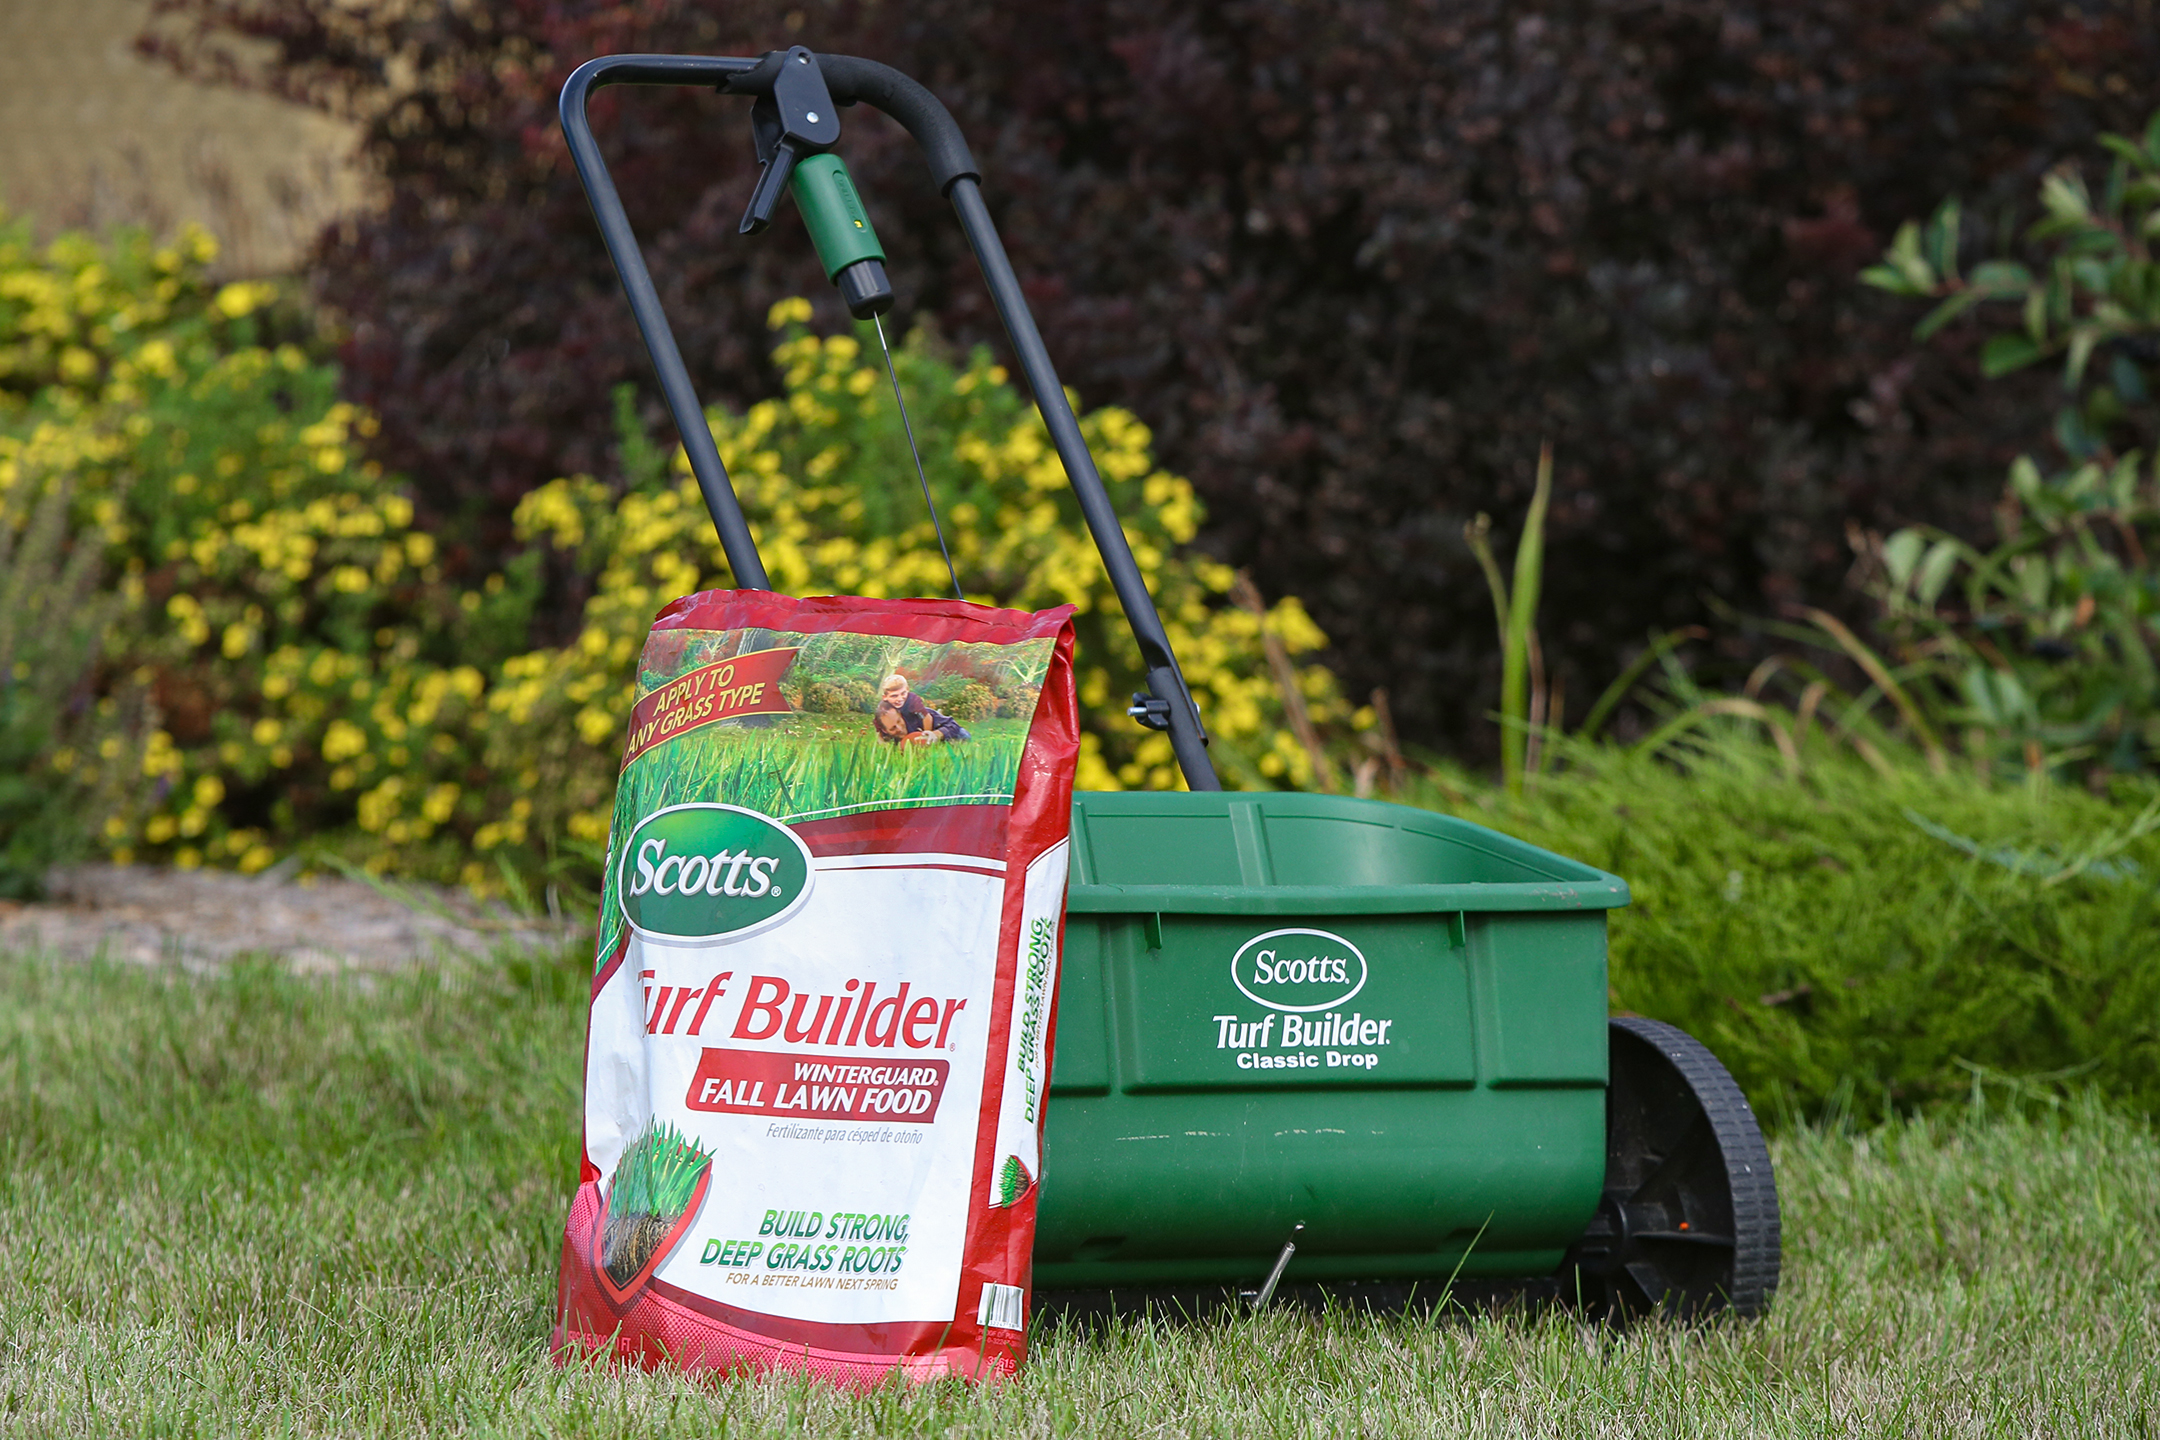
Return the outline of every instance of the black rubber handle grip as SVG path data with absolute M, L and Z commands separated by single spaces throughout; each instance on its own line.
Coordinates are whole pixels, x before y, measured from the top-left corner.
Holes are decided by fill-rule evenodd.
M 981 171 L 959 127 L 945 106 L 922 84 L 888 65 L 859 57 L 819 53 L 818 63 L 834 98 L 845 105 L 865 101 L 900 122 L 921 145 L 940 194 L 948 194 L 954 182 L 965 177 L 980 182 Z
M 889 65 L 860 57 L 817 52 L 816 60 L 830 94 L 841 106 L 865 102 L 899 122 L 921 145 L 940 195 L 948 194 L 953 183 L 962 178 L 981 180 L 981 171 L 958 125 L 944 105 L 925 86 Z M 727 77 L 717 88 L 734 95 L 761 95 L 771 91 L 783 52 L 773 52 L 750 67 Z

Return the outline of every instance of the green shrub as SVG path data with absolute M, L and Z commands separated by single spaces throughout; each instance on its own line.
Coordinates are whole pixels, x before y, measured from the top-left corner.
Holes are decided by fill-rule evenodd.
M 1039 698 L 1039 689 L 1017 679 L 1004 679 L 992 686 L 998 716 L 1006 718 L 1031 718 Z
M 852 679 L 837 681 L 812 681 L 802 691 L 801 708 L 816 713 L 868 713 L 875 709 L 878 697 L 877 690 L 866 681 Z
M 2160 785 L 2119 777 L 2105 796 L 2062 786 L 2037 762 L 2012 786 L 1995 780 L 1986 744 L 1974 740 L 1970 765 L 1952 763 L 1911 691 L 1913 666 L 1901 678 L 1834 618 L 1817 613 L 1817 630 L 1789 632 L 1843 648 L 1873 682 L 1858 694 L 1842 693 L 1806 662 L 1787 656 L 1760 666 L 1742 695 L 1705 695 L 1670 657 L 1674 635 L 1649 647 L 1636 671 L 1665 661 L 1663 693 L 1641 697 L 1665 721 L 1633 746 L 1591 738 L 1629 676 L 1597 703 L 1574 738 L 1537 725 L 1535 700 L 1512 707 L 1527 743 L 1499 789 L 1432 771 L 1405 798 L 1460 813 L 1623 876 L 1634 902 L 1611 917 L 1611 1004 L 1678 1024 L 1711 1046 L 1759 1102 L 1788 1113 L 1887 1112 L 1926 1106 L 1993 1077 L 2046 1096 L 2051 1081 L 2092 1079 L 2117 1099 L 2160 1110 L 2160 1036 L 2149 1020 L 2160 997 Z M 1508 644 L 1534 655 L 1535 620 L 1486 556 L 1497 608 L 1518 622 Z M 1524 546 L 1542 539 L 1534 508 Z M 1788 706 L 1773 697 L 1786 684 L 1799 691 Z
M 971 676 L 955 675 L 942 678 L 921 689 L 920 694 L 937 710 L 965 724 L 994 716 L 998 710 L 998 698 L 991 686 Z
M 1962 213 L 1946 201 L 1926 226 L 1908 222 L 1867 280 L 1882 289 L 1939 302 L 1917 327 L 1923 339 L 1964 315 L 1988 318 L 2014 306 L 2015 322 L 1986 340 L 1981 359 L 1989 376 L 2060 357 L 2066 399 L 2052 436 L 2069 464 L 2049 474 L 2028 455 L 2014 463 L 1998 514 L 1999 540 L 1984 550 L 1941 531 L 1913 527 L 1871 542 L 1864 557 L 1920 739 L 1934 746 L 1927 724 L 1990 763 L 2107 773 L 2150 769 L 2160 754 L 2160 455 L 2149 453 L 2160 433 L 2160 255 L 2160 113 L 2141 138 L 2102 136 L 2114 162 L 2097 197 L 2074 164 L 2052 170 L 2040 186 L 2044 218 L 2028 232 L 2031 264 L 1997 257 L 1960 271 Z
M 972 723 L 993 717 L 999 708 L 997 698 L 989 686 L 971 680 L 961 686 L 945 700 L 943 707 L 952 717 L 964 723 Z
M 1413 797 L 1623 876 L 1634 902 L 1611 916 L 1612 1006 L 1679 1024 L 1712 1048 L 1763 1107 L 1809 1116 L 1842 1109 L 1873 1116 L 1955 1099 L 1988 1074 L 2089 1082 L 2148 1114 L 2160 1107 L 2160 786 L 2124 778 L 2111 798 L 2045 779 L 1990 786 L 1961 768 L 1939 775 L 1914 751 L 1886 741 L 1873 766 L 1819 727 L 1801 734 L 1789 755 L 1744 714 L 1711 715 L 1649 747 L 1561 742 L 1558 768 L 1536 777 L 1519 803 L 1482 782 L 1419 781 Z

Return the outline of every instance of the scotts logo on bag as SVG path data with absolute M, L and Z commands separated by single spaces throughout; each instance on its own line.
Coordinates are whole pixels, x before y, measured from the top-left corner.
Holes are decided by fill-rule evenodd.
M 657 810 L 638 825 L 622 849 L 617 885 L 620 906 L 628 923 L 641 934 L 664 940 L 711 941 L 741 937 L 767 928 L 790 916 L 808 897 L 811 875 L 810 852 L 792 830 L 755 811 L 723 804 L 693 803 Z
M 1368 974 L 1363 954 L 1343 937 L 1327 932 L 1302 928 L 1269 931 L 1247 941 L 1232 957 L 1232 980 L 1243 994 L 1262 1006 L 1285 1012 L 1316 1012 L 1345 1003 L 1362 989 Z

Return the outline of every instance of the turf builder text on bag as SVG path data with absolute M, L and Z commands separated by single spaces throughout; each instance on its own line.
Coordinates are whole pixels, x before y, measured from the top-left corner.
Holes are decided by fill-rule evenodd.
M 702 593 L 672 603 L 654 623 L 641 660 L 605 873 L 588 1033 L 582 1177 L 565 1230 L 555 1341 L 558 1355 L 605 1352 L 692 1368 L 787 1367 L 863 1384 L 898 1368 L 911 1377 L 1008 1373 L 1022 1361 L 1042 1114 L 1054 1026 L 1077 725 L 1069 606 L 1035 615 L 942 600 L 791 599 L 747 591 Z

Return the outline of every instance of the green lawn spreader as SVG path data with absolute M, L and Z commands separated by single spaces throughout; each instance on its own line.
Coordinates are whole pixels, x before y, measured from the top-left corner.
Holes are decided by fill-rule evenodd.
M 1131 707 L 1136 722 L 1168 734 L 1189 792 L 1079 794 L 1035 1256 L 1036 1285 L 1049 1290 L 1241 1289 L 1263 1304 L 1281 1282 L 1389 1282 L 1441 1289 L 1453 1279 L 1551 1278 L 1595 1313 L 1760 1313 L 1778 1283 L 1779 1213 L 1769 1158 L 1749 1105 L 1713 1055 L 1673 1026 L 1607 1012 L 1606 911 L 1628 903 L 1621 879 L 1468 822 L 1403 806 L 1327 795 L 1223 792 L 1210 763 L 1200 718 L 982 197 L 979 168 L 950 114 L 922 85 L 880 63 L 794 48 L 755 58 L 619 55 L 588 61 L 565 84 L 560 110 L 568 141 L 738 586 L 767 588 L 766 574 L 586 116 L 591 90 L 607 84 L 689 85 L 749 98 L 761 169 L 741 230 L 764 230 L 782 194 L 793 196 L 829 275 L 858 319 L 879 316 L 893 301 L 879 239 L 838 155 L 838 107 L 868 102 L 912 133 L 965 232 L 1143 655 L 1147 687 Z

